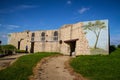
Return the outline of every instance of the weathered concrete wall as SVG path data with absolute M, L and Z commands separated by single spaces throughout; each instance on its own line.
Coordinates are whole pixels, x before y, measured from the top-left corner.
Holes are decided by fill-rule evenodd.
M 34 51 L 37 52 L 46 52 L 44 51 L 53 52 L 58 52 L 59 50 L 58 40 L 56 41 L 53 40 L 54 36 L 53 36 L 55 31 L 58 31 L 56 30 L 50 30 L 46 31 L 42 31 L 28 32 L 30 33 L 24 32 L 16 33 L 12 33 L 9 40 L 9 44 L 15 45 L 18 49 L 18 41 L 20 41 L 20 50 L 25 50 L 27 44 L 28 48 L 28 51 L 30 51 L 31 45 L 31 38 L 34 38 L 33 43 L 34 41 Z M 43 41 L 40 39 L 42 38 L 41 35 L 42 32 L 45 32 L 45 40 Z M 31 36 L 33 32 L 34 34 L 35 32 L 35 36 L 33 37 Z M 21 40 L 22 39 L 24 40 Z
M 17 47 L 15 48 L 18 48 L 18 41 L 21 41 L 21 44 L 20 49 L 23 49 L 25 45 L 29 44 L 29 43 L 28 39 L 29 41 L 29 36 L 27 39 L 27 32 L 20 32 L 18 33 L 11 33 L 10 39 L 9 40 L 9 44 L 11 44 Z M 22 39 L 23 39 L 23 40 L 22 41 Z
M 25 50 L 26 45 L 28 46 L 28 50 L 30 53 L 31 45 L 31 41 L 34 42 L 34 52 L 60 52 L 66 55 L 70 55 L 71 50 L 70 45 L 71 44 L 72 44 L 71 40 L 76 40 L 75 43 L 76 43 L 75 47 L 75 51 L 76 55 L 85 55 L 90 54 L 90 52 L 88 42 L 83 31 L 81 27 L 82 25 L 82 23 L 78 23 L 76 24 L 64 25 L 64 26 L 57 30 L 50 30 L 40 31 L 28 32 L 28 31 L 17 33 L 12 33 L 10 37 L 9 43 L 16 46 L 17 48 L 18 46 L 18 41 L 20 41 L 21 40 L 20 50 L 21 48 L 21 50 Z M 58 33 L 58 40 L 55 41 L 53 38 L 54 38 L 54 32 L 57 31 Z M 41 35 L 42 32 L 45 32 L 45 40 L 43 41 L 40 39 L 42 38 Z M 36 36 L 32 37 L 32 33 L 36 34 L 34 35 Z M 62 43 L 60 44 L 59 40 L 60 41 L 61 39 Z M 31 38 L 34 38 L 34 40 L 31 40 Z M 64 42 L 67 41 L 68 41 L 68 43 Z M 22 40 L 20 39 L 24 39 Z
M 68 40 L 70 41 L 71 40 L 79 39 L 77 40 L 76 41 L 75 51 L 76 55 L 85 55 L 90 54 L 90 51 L 87 39 L 85 38 L 85 34 L 83 32 L 82 27 L 81 29 L 82 23 L 76 23 L 78 24 L 65 25 L 60 29 L 61 33 L 61 40 L 65 41 Z M 69 44 L 68 44 L 64 42 L 65 43 L 61 44 L 61 53 L 63 53 L 69 55 L 70 53 L 70 48 Z
M 73 29 L 73 33 L 77 35 L 73 35 L 73 37 L 79 37 L 79 39 L 76 44 L 77 44 L 76 47 L 76 54 L 79 55 L 85 55 L 90 54 L 90 50 L 89 47 L 88 42 L 83 31 L 81 27 L 84 25 L 82 23 L 78 23 L 73 25 L 75 26 Z

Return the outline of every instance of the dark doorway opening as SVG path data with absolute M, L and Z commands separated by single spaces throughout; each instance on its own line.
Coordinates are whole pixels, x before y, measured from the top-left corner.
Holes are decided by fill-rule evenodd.
M 71 41 L 73 42 L 69 42 L 70 48 L 70 56 L 72 56 L 72 52 L 75 52 L 76 42 L 77 41 Z
M 65 41 L 64 42 L 68 44 L 70 48 L 70 56 L 72 56 L 72 53 L 75 52 L 76 45 L 76 41 L 79 39 L 74 39 Z
M 34 53 L 34 42 L 31 42 L 31 46 L 30 53 Z
M 20 50 L 20 41 L 18 41 L 18 50 Z
M 20 50 L 21 42 L 21 41 L 25 39 L 21 38 L 19 42 L 18 40 L 18 50 Z

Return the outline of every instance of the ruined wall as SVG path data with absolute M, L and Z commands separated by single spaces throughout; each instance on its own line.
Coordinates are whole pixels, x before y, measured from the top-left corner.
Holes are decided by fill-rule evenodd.
M 88 42 L 81 27 L 82 25 L 82 23 L 76 23 L 78 24 L 65 25 L 60 29 L 61 35 L 60 34 L 61 38 L 60 39 L 64 42 L 61 44 L 61 53 L 63 53 L 67 55 L 70 55 L 70 47 L 69 43 L 72 43 L 71 40 L 76 40 L 75 51 L 76 55 L 86 55 L 90 54 L 90 52 Z M 68 41 L 68 43 L 66 43 L 63 41 Z
M 47 30 L 45 31 L 36 31 L 35 34 L 35 44 L 34 48 L 35 52 L 58 52 L 59 51 L 58 40 L 56 41 L 53 40 L 54 36 L 54 32 L 58 30 Z M 45 39 L 43 42 L 41 39 L 42 37 L 41 36 L 42 32 L 45 32 Z
M 82 26 L 83 26 L 83 23 L 77 23 L 77 24 L 73 24 L 74 27 L 73 27 L 73 32 L 74 34 L 71 35 L 73 36 L 74 39 L 75 37 L 79 37 L 79 40 L 76 42 L 77 45 L 76 45 L 76 53 L 77 55 L 89 55 L 90 54 L 89 44 L 88 44 L 88 40 L 86 39 L 84 32 L 83 32 Z M 75 34 L 75 35 L 74 35 Z
M 25 50 L 25 45 L 29 44 L 29 40 L 28 42 L 29 38 L 28 36 L 27 38 L 27 32 L 19 32 L 17 33 L 11 33 L 10 35 L 9 44 L 11 44 L 17 47 L 15 48 L 18 48 L 18 42 L 19 40 L 21 45 L 20 48 L 21 50 Z
M 70 44 L 72 44 L 71 40 L 76 40 L 75 51 L 76 55 L 82 55 L 89 54 L 90 52 L 88 42 L 81 27 L 82 25 L 82 23 L 78 23 L 76 24 L 64 25 L 64 26 L 57 30 L 45 30 L 45 31 L 43 30 L 31 32 L 29 31 L 28 33 L 28 31 L 17 33 L 12 33 L 10 39 L 9 43 L 15 45 L 17 48 L 18 46 L 18 41 L 20 41 L 21 39 L 20 50 L 25 50 L 26 45 L 28 46 L 28 50 L 30 53 L 31 47 L 31 42 L 34 42 L 34 52 L 60 52 L 66 55 L 70 55 L 71 47 L 70 49 Z M 57 31 L 58 33 L 58 40 L 54 40 L 54 32 Z M 45 40 L 42 40 L 42 36 L 40 35 L 44 32 L 45 34 Z M 60 41 L 61 39 L 62 43 L 60 45 Z M 34 33 L 34 36 L 31 35 Z M 68 41 L 68 43 L 64 42 L 67 41 Z M 22 39 L 24 40 L 21 40 Z

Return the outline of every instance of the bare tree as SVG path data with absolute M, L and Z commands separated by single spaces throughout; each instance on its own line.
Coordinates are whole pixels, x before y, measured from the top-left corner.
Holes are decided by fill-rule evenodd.
M 90 22 L 86 25 L 83 26 L 84 30 L 88 30 L 87 29 L 91 31 L 95 34 L 96 38 L 96 40 L 94 46 L 95 50 L 97 47 L 97 45 L 101 31 L 102 29 L 106 28 L 105 23 L 98 20 L 94 22 L 95 23 Z

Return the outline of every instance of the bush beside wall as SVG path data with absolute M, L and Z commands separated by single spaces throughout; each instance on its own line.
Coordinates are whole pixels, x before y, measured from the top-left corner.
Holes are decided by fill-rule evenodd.
M 14 52 L 19 53 L 29 53 L 25 50 L 17 50 Z
M 0 45 L 0 52 L 1 56 L 5 55 L 3 56 L 8 55 L 12 55 L 16 49 L 16 47 L 12 45 L 8 44 L 10 45 Z

